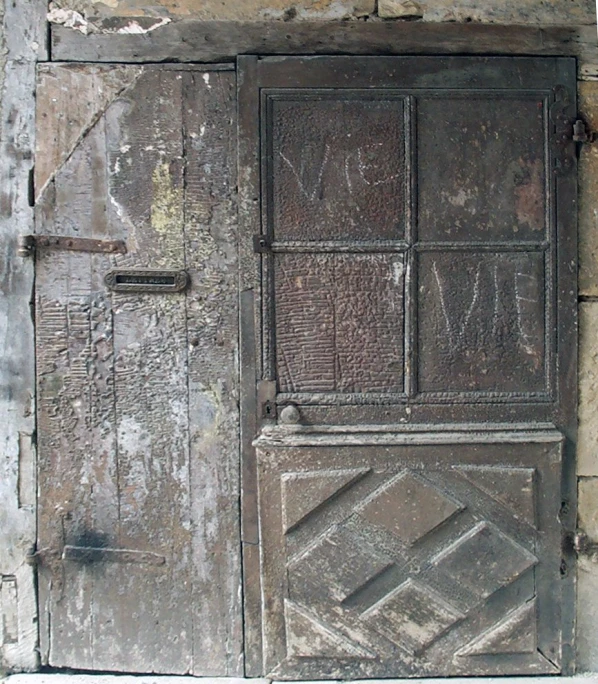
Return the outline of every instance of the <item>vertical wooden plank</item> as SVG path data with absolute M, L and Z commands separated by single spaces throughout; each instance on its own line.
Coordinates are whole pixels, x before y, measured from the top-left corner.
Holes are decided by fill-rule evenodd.
M 189 375 L 190 482 L 193 519 L 200 529 L 193 539 L 194 674 L 243 676 L 243 663 L 239 505 L 238 314 L 237 287 L 236 136 L 235 75 L 231 72 L 187 72 L 184 77 L 185 211 L 184 245 L 191 286 L 187 295 L 187 322 L 189 338 Z
M 18 3 L 4 2 L 0 15 L 3 38 L 0 60 L 0 81 L 2 95 L 0 106 L 0 337 L 2 341 L 3 359 L 0 368 L 0 440 L 3 449 L 0 464 L 0 575 L 11 578 L 12 597 L 1 611 L 9 613 L 0 619 L 10 621 L 17 632 L 0 638 L 0 670 L 28 671 L 37 668 L 37 610 L 33 569 L 23 562 L 35 539 L 34 483 L 19 501 L 19 484 L 24 485 L 21 475 L 34 457 L 34 367 L 33 324 L 30 311 L 33 276 L 32 264 L 16 256 L 16 242 L 19 235 L 33 232 L 33 213 L 29 203 L 29 176 L 33 165 L 35 97 L 35 62 L 47 58 L 46 21 L 47 3 L 42 0 L 24 0 Z M 19 618 L 15 624 L 11 617 L 15 609 Z
M 261 676 L 263 669 L 262 653 L 261 580 L 259 553 L 259 541 L 256 455 L 252 442 L 257 432 L 257 352 L 256 321 L 260 320 L 259 314 L 260 290 L 260 277 L 252 247 L 253 236 L 260 233 L 259 123 L 259 93 L 257 85 L 257 57 L 243 56 L 238 58 L 238 151 L 239 215 L 239 283 L 240 305 L 241 424 L 242 484 L 242 514 L 243 570 L 245 631 L 245 659 L 246 677 Z
M 97 669 L 184 674 L 192 669 L 192 613 L 188 607 L 191 576 L 190 544 L 193 526 L 189 505 L 189 440 L 187 406 L 187 343 L 184 292 L 168 295 L 114 294 L 114 372 L 117 455 L 116 477 L 119 548 L 155 553 L 166 560 L 162 566 L 107 564 L 102 586 L 108 598 L 98 613 L 102 626 L 93 649 Z M 126 231 L 129 252 L 118 264 L 130 268 L 184 268 L 183 189 L 182 76 L 179 72 L 147 69 L 135 84 L 106 114 L 108 162 L 110 171 L 109 216 Z
M 112 340 L 110 299 L 103 286 L 102 275 L 114 261 L 103 255 L 64 253 L 39 250 L 37 257 L 37 321 L 39 473 L 38 548 L 42 554 L 39 579 L 42 662 L 59 666 L 94 665 L 94 586 L 98 573 L 97 568 L 59 561 L 63 545 L 106 546 L 116 543 L 108 499 L 116 452 L 113 384 L 110 371 L 112 364 Z M 37 209 L 38 229 L 51 234 L 107 238 L 112 235 L 106 209 L 108 195 L 104 111 L 112 98 L 139 75 L 140 69 L 106 67 L 78 69 L 65 66 L 41 68 L 38 86 L 38 154 L 46 179 L 38 174 L 39 188 Z M 60 103 L 74 96 L 73 87 L 78 97 L 90 105 L 76 119 L 60 116 L 49 122 L 44 114 L 61 111 Z M 124 237 L 117 224 L 115 237 Z M 77 135 L 71 130 L 76 121 Z

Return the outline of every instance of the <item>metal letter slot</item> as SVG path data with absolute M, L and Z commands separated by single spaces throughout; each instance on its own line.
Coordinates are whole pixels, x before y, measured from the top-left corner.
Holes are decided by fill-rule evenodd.
M 105 276 L 105 283 L 109 289 L 119 292 L 152 293 L 167 293 L 183 291 L 188 286 L 189 278 L 186 271 L 170 270 L 136 269 L 115 269 L 108 272 Z

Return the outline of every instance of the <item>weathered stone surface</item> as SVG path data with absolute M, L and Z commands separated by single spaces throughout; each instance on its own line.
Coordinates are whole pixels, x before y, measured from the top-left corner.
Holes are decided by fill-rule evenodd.
M 579 165 L 579 256 L 580 260 L 579 283 L 580 295 L 598 296 L 598 204 L 595 200 L 598 196 L 598 145 L 583 145 L 581 151 Z M 592 130 L 598 130 L 598 81 L 579 82 L 579 110 L 582 116 Z
M 598 475 L 598 309 L 598 302 L 587 302 L 580 305 L 580 347 L 579 370 L 579 422 L 578 445 L 578 474 L 582 476 L 591 476 Z
M 72 10 L 79 13 L 93 24 L 100 26 L 104 20 L 116 17 L 137 17 L 144 16 L 200 19 L 205 20 L 248 20 L 271 19 L 287 20 L 320 19 L 349 19 L 375 13 L 374 0 L 245 0 L 241 3 L 236 0 L 105 0 L 99 3 L 94 0 L 57 0 L 53 3 L 56 9 Z M 595 23 L 596 14 L 594 0 L 553 0 L 547 3 L 536 0 L 509 0 L 498 3 L 489 3 L 476 0 L 423 0 L 417 3 L 412 0 L 380 0 L 383 9 L 379 16 L 398 18 L 414 17 L 413 8 L 406 6 L 420 5 L 424 21 L 470 21 L 500 23 L 571 25 Z M 390 13 L 390 6 L 395 6 L 394 13 Z
M 329 19 L 334 20 L 354 18 L 375 13 L 375 0 L 298 0 L 294 3 L 287 0 L 245 0 L 241 2 L 234 0 L 214 0 L 207 2 L 200 0 L 149 0 L 145 3 L 134 0 L 106 0 L 100 4 L 93 0 L 58 0 L 52 4 L 57 9 L 72 10 L 78 13 L 94 24 L 112 17 L 167 16 L 179 18 L 194 18 L 204 20 L 250 20 L 271 19 L 288 21 L 307 19 Z
M 579 526 L 588 536 L 592 541 L 598 541 L 598 478 L 583 478 L 579 480 L 578 496 L 579 494 L 578 506 Z
M 410 0 L 379 0 L 378 5 L 378 16 L 382 18 L 394 18 L 411 19 L 423 17 L 423 11 L 421 6 L 417 3 Z
M 598 622 L 598 603 L 596 599 L 598 595 L 598 564 L 583 559 L 578 562 L 577 609 L 577 667 L 579 672 L 598 672 L 598 630 L 596 626 Z

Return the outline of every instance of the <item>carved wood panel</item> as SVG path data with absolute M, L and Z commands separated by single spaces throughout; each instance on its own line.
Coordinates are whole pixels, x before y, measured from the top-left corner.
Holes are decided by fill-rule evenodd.
M 423 434 L 412 436 L 410 447 L 399 443 L 409 441 L 395 434 L 396 446 L 375 446 L 376 437 L 360 446 L 322 446 L 306 437 L 301 447 L 281 448 L 271 436 L 258 439 L 263 568 L 266 670 L 274 677 L 286 679 L 553 673 L 559 671 L 560 647 L 559 613 L 560 527 L 557 518 L 561 501 L 549 495 L 560 479 L 562 436 L 554 432 L 505 437 L 508 444 L 476 443 L 475 434 L 451 434 L 443 440 Z

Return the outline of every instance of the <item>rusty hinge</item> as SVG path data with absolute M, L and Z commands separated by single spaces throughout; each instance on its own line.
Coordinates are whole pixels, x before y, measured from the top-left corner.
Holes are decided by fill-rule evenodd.
M 254 235 L 253 239 L 254 253 L 267 253 L 271 252 L 272 248 L 271 242 L 267 236 L 261 234 L 257 235 Z
M 579 143 L 592 143 L 596 141 L 597 133 L 593 131 L 590 131 L 586 123 L 581 119 L 577 119 L 573 124 L 573 141 Z
M 576 532 L 570 535 L 570 544 L 572 549 L 578 557 L 584 557 L 594 562 L 598 563 L 598 542 L 593 540 L 582 530 L 578 529 Z
M 117 254 L 115 253 L 126 254 L 126 243 L 122 240 L 104 240 L 66 236 L 26 235 L 19 238 L 17 248 L 18 255 L 22 257 L 29 257 L 33 256 L 38 248 L 42 248 L 73 251 L 84 252 L 106 253 Z
M 258 382 L 257 390 L 258 398 L 258 405 L 260 408 L 260 418 L 263 420 L 275 420 L 277 417 L 276 392 L 276 382 L 274 381 L 263 380 Z

